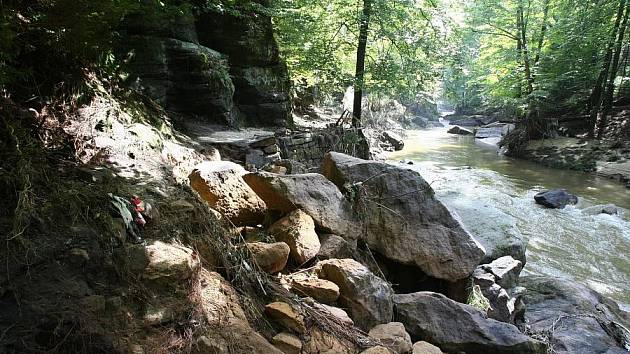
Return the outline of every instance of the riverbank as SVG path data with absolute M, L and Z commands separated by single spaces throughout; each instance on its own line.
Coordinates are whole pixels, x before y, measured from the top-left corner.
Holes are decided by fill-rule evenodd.
M 405 150 L 388 155 L 396 163 L 400 160 L 413 161 L 413 165 L 406 165 L 422 174 L 435 190 L 439 199 L 460 217 L 463 223 L 475 237 L 482 238 L 489 235 L 503 235 L 507 243 L 523 240 L 528 242 L 526 273 L 553 275 L 582 282 L 618 300 L 628 309 L 630 289 L 630 259 L 627 255 L 630 251 L 630 191 L 615 181 L 589 173 L 551 168 L 528 161 L 506 157 L 498 154 L 496 150 L 470 136 L 447 135 L 446 128 L 428 130 L 410 131 L 405 142 Z M 559 210 L 549 210 L 536 206 L 532 196 L 543 189 L 566 188 L 581 198 L 578 205 Z M 590 215 L 586 209 L 591 206 L 611 203 L 617 205 L 620 211 L 619 215 Z

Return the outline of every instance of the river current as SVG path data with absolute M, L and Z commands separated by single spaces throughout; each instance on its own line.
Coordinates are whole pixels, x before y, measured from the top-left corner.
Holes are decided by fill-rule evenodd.
M 389 155 L 392 161 L 411 160 L 414 164 L 405 166 L 417 171 L 431 184 L 437 196 L 452 212 L 456 213 L 471 233 L 476 236 L 485 233 L 508 233 L 528 240 L 527 261 L 523 274 L 541 274 L 567 278 L 582 282 L 617 301 L 623 309 L 630 312 L 630 190 L 617 182 L 586 173 L 548 168 L 531 162 L 506 157 L 497 153 L 496 148 L 471 137 L 446 134 L 447 128 L 433 128 L 428 130 L 408 131 L 404 150 Z M 537 192 L 553 188 L 565 188 L 579 197 L 579 204 L 558 210 L 547 209 L 535 204 L 533 197 Z M 591 214 L 583 211 L 589 206 L 613 203 L 619 208 L 619 215 Z

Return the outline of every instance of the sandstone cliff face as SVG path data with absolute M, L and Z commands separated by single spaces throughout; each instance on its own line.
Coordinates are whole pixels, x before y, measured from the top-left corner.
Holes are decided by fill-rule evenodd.
M 198 117 L 208 122 L 233 126 L 285 126 L 291 122 L 291 108 L 289 90 L 290 84 L 287 68 L 280 59 L 278 45 L 273 36 L 271 17 L 259 13 L 247 12 L 236 15 L 231 13 L 201 12 L 184 11 L 176 14 L 169 14 L 166 20 L 158 14 L 154 16 L 130 17 L 124 29 L 120 55 L 127 59 L 128 82 L 138 88 L 168 110 Z

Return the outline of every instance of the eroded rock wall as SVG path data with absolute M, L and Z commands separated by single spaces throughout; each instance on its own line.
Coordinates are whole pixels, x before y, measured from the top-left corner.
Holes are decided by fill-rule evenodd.
M 126 81 L 143 92 L 167 110 L 197 117 L 207 122 L 231 126 L 285 126 L 291 123 L 290 82 L 286 66 L 280 59 L 278 46 L 273 36 L 271 17 L 257 13 L 244 11 L 238 15 L 228 13 L 181 11 L 174 14 L 165 14 L 145 4 L 142 16 L 129 16 L 123 30 L 119 56 L 125 60 L 125 68 L 128 74 Z

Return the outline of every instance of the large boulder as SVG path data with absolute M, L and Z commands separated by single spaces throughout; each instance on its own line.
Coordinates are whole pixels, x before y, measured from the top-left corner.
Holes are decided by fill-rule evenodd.
M 464 352 L 468 354 L 484 354 L 489 353 L 504 354 L 541 354 L 546 353 L 546 346 L 542 343 L 522 334 L 515 326 L 487 318 L 484 313 L 471 306 L 455 302 L 441 294 L 429 292 L 418 292 L 416 293 L 395 295 L 394 300 L 397 319 L 404 324 L 406 329 L 414 340 L 424 340 L 436 345 L 446 352 Z
M 189 176 L 190 185 L 209 206 L 226 217 L 234 224 L 238 226 L 247 225 L 255 225 L 263 222 L 265 215 L 266 207 L 264 201 L 243 181 L 242 176 L 247 173 L 241 166 L 231 162 L 225 161 L 209 161 L 199 164 Z
M 554 189 L 537 193 L 534 197 L 536 203 L 544 206 L 548 208 L 562 209 L 568 205 L 574 205 L 578 203 L 578 197 L 570 193 L 564 189 Z
M 587 354 L 595 353 L 618 354 L 627 353 L 630 348 L 630 319 L 628 313 L 620 310 L 617 304 L 591 289 L 574 281 L 548 277 L 534 276 L 528 276 L 520 278 L 520 283 L 528 289 L 524 297 L 527 308 L 525 315 L 525 320 L 531 332 L 544 334 L 553 329 L 550 339 L 554 353 L 563 354 Z
M 320 244 L 318 236 L 315 231 L 315 226 L 313 220 L 309 215 L 298 209 L 293 211 L 286 216 L 274 223 L 268 230 L 269 234 L 273 235 L 278 241 L 282 241 L 289 245 L 291 258 L 299 265 L 302 265 L 316 256 L 320 249 Z
M 385 281 L 375 275 L 363 265 L 351 259 L 331 259 L 318 263 L 318 273 L 321 278 L 329 280 L 338 285 L 340 290 L 339 303 L 346 308 L 356 325 L 364 330 L 368 330 L 376 325 L 390 322 L 393 316 L 393 306 L 392 297 L 394 293 L 390 285 Z
M 365 230 L 360 235 L 369 247 L 389 259 L 399 263 L 416 266 L 432 277 L 453 281 L 459 280 L 469 276 L 484 256 L 484 249 L 462 227 L 451 215 L 444 205 L 435 198 L 432 188 L 417 172 L 380 162 L 363 160 L 338 153 L 332 152 L 325 155 L 323 168 L 325 176 L 339 187 L 345 190 L 348 197 L 353 200 L 360 230 Z
M 242 176 L 245 181 L 265 202 L 270 210 L 287 213 L 300 209 L 310 216 L 321 230 L 356 239 L 359 232 L 350 220 L 351 212 L 351 207 L 337 187 L 322 175 L 313 173 L 292 175 L 279 175 L 266 172 L 259 172 Z

